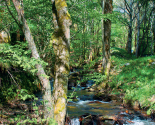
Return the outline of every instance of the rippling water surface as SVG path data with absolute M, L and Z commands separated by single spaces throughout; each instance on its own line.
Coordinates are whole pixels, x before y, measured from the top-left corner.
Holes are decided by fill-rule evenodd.
M 88 92 L 85 90 L 80 90 L 82 91 L 77 91 L 76 93 L 78 97 L 78 101 L 76 102 L 68 102 L 67 109 L 68 116 L 71 118 L 71 124 L 74 125 L 80 125 L 79 118 L 79 116 L 86 114 L 97 115 L 102 115 L 106 117 L 113 117 L 119 114 L 123 115 L 123 119 L 126 121 L 130 121 L 130 123 L 128 122 L 122 124 L 124 125 L 155 125 L 155 122 L 151 121 L 151 119 L 147 119 L 136 113 L 133 112 L 135 111 L 129 111 L 129 114 L 125 113 L 126 109 L 124 109 L 121 105 L 121 103 L 113 102 L 106 102 L 97 100 L 93 100 L 93 97 L 94 93 L 92 92 Z M 73 91 L 69 91 L 68 94 L 69 94 Z M 129 115 L 130 114 L 132 115 Z

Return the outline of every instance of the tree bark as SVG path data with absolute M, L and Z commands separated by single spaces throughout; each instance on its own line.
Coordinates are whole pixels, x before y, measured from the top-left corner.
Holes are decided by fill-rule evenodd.
M 43 93 L 44 109 L 44 117 L 45 119 L 52 118 L 53 118 L 53 107 L 51 93 L 51 88 L 49 80 L 47 77 L 43 68 L 42 65 L 38 64 L 37 63 L 36 68 L 38 71 L 37 70 L 37 75 L 42 85 L 43 89 L 42 88 Z M 32 57 L 34 57 L 34 58 L 39 60 L 40 58 L 38 53 L 37 50 L 36 46 L 34 42 L 33 37 L 30 30 L 26 20 L 24 16 L 23 2 L 18 0 L 12 0 L 16 10 L 18 14 L 18 20 L 20 20 L 20 23 L 22 27 L 26 40 L 27 42 L 28 40 L 29 49 L 30 49 L 32 53 Z
M 133 0 L 131 0 L 129 6 L 128 3 L 127 4 L 125 0 L 126 6 L 126 8 L 129 8 L 127 9 L 129 13 L 129 17 L 130 21 L 129 20 L 129 25 L 128 28 L 129 26 L 128 33 L 128 38 L 126 46 L 126 49 L 129 54 L 131 54 L 132 44 L 132 24 L 133 18 L 132 20 L 133 14 L 132 16 L 133 12 L 133 7 L 132 9 L 133 5 Z
M 67 10 L 67 5 L 65 0 L 52 0 L 53 21 L 55 30 L 52 36 L 51 40 L 54 51 L 55 56 L 54 83 L 53 98 L 54 96 L 54 119 L 57 121 L 58 125 L 64 125 L 66 112 L 66 106 L 68 82 L 69 70 L 70 72 L 69 65 L 69 57 L 70 43 L 69 38 L 70 40 L 70 31 L 71 19 L 69 14 Z
M 140 30 L 140 11 L 139 2 L 138 5 L 138 9 L 137 22 L 137 31 L 138 29 L 137 35 L 137 39 L 136 52 L 136 57 L 140 56 L 139 55 L 139 44 Z
M 153 11 L 153 15 L 152 19 L 153 17 L 152 22 L 152 26 L 151 24 L 152 28 L 152 32 L 151 30 L 152 33 L 152 37 L 151 48 L 151 54 L 153 55 L 155 51 L 155 11 Z M 153 0 L 153 6 L 155 9 L 155 2 Z M 153 45 L 154 43 L 154 47 Z
M 102 19 L 102 45 L 103 49 L 102 47 L 103 51 L 102 49 L 103 55 L 103 61 L 102 65 L 103 69 L 103 74 L 107 75 L 108 76 L 109 76 L 110 64 L 110 44 L 111 28 L 111 20 L 109 19 L 106 20 Z M 107 14 L 112 13 L 113 8 L 112 5 L 112 0 L 102 0 L 101 2 L 102 10 L 102 14 Z

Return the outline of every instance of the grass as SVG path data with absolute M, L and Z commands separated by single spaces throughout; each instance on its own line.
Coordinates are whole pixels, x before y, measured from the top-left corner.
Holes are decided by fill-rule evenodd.
M 111 61 L 112 59 L 112 72 L 111 73 L 109 85 L 112 90 L 113 93 L 123 93 L 125 94 L 124 99 L 127 103 L 129 100 L 133 102 L 136 101 L 137 101 L 140 103 L 141 107 L 149 107 L 148 111 L 146 112 L 149 114 L 151 114 L 151 112 L 155 111 L 155 66 L 155 56 L 143 57 L 137 58 L 132 55 L 127 54 L 126 51 L 119 48 L 112 48 Z

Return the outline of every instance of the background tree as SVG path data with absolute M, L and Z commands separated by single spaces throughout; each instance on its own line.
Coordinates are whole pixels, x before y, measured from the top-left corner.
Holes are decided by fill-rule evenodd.
M 111 38 L 110 40 L 111 36 L 110 38 L 111 34 L 111 20 L 109 19 L 105 19 L 107 20 L 102 19 L 102 41 L 103 61 L 102 68 L 103 66 L 103 74 L 104 74 L 108 76 L 109 75 L 110 65 L 110 44 Z M 102 14 L 107 14 L 112 13 L 112 8 L 113 10 L 112 4 L 112 0 L 102 0 L 101 3 L 102 10 Z

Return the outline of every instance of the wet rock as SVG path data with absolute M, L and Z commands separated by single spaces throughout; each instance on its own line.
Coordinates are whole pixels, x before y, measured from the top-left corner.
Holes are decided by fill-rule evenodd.
M 68 81 L 68 90 L 71 90 L 73 86 L 74 88 L 77 84 L 77 80 L 80 80 L 79 73 L 80 72 L 74 72 L 70 74 Z
M 120 96 L 112 94 L 108 94 L 106 91 L 103 91 L 96 93 L 93 98 L 99 100 L 109 102 L 109 101 L 122 102 L 123 100 Z
M 87 83 L 86 82 L 82 82 L 81 85 L 81 87 L 87 87 Z
M 95 95 L 93 98 L 99 100 L 108 102 L 111 101 L 111 97 L 107 94 L 101 93 L 100 92 L 96 94 Z
M 65 121 L 65 125 L 71 125 L 71 121 L 70 117 L 67 117 L 66 115 Z
M 98 125 L 102 125 L 101 122 L 101 121 L 97 115 L 92 115 L 90 114 L 86 115 L 88 114 L 84 115 L 83 115 L 79 117 L 80 125 L 96 125 L 94 124 Z
M 94 92 L 96 90 L 93 88 L 88 88 L 87 90 L 90 92 Z
M 90 101 L 92 102 L 88 102 L 91 103 L 102 103 L 99 101 Z
M 155 112 L 153 113 L 151 113 L 151 118 L 154 122 L 155 120 Z

